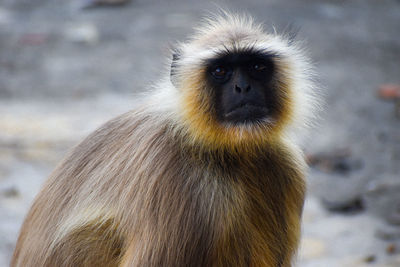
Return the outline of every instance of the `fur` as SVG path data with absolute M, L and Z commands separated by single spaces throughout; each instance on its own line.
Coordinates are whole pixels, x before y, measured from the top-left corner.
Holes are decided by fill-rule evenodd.
M 23 224 L 12 261 L 11 266 L 122 266 L 290 266 L 298 245 L 300 233 L 300 222 L 305 190 L 304 176 L 305 164 L 301 152 L 287 137 L 287 132 L 294 124 L 303 125 L 307 116 L 306 108 L 312 106 L 312 83 L 308 74 L 310 68 L 300 49 L 286 39 L 275 34 L 267 34 L 249 18 L 225 14 L 205 21 L 192 38 L 178 46 L 179 58 L 174 66 L 174 86 L 167 77 L 157 85 L 141 106 L 108 122 L 89 136 L 69 153 L 52 174 L 37 197 Z M 276 121 L 250 125 L 235 126 L 218 124 L 210 110 L 209 98 L 204 89 L 204 60 L 215 57 L 222 51 L 239 51 L 244 49 L 255 49 L 276 55 L 277 72 L 275 84 L 281 91 L 282 110 Z

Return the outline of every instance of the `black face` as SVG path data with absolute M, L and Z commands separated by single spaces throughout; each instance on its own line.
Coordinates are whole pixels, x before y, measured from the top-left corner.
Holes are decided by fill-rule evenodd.
M 277 109 L 277 101 L 276 92 L 272 85 L 272 78 L 274 74 L 274 65 L 272 60 L 274 56 L 251 52 L 243 52 L 241 53 L 230 53 L 222 56 L 209 62 L 207 75 L 210 86 L 214 90 L 216 115 L 219 121 L 232 123 L 235 124 L 260 122 L 273 116 Z

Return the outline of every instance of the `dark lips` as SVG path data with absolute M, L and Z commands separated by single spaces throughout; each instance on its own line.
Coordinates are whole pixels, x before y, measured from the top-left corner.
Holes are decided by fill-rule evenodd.
M 232 110 L 224 115 L 225 120 L 236 123 L 247 122 L 251 122 L 258 121 L 264 118 L 265 118 L 268 113 L 268 109 L 264 107 L 254 105 L 250 104 L 244 104 Z

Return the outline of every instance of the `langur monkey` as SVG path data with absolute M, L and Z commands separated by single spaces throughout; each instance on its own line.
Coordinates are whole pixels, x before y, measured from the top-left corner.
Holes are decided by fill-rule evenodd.
M 301 49 L 288 37 L 266 32 L 249 17 L 224 13 L 205 20 L 190 39 L 177 45 L 173 53 L 171 68 L 140 105 L 133 110 L 109 121 L 76 146 L 54 171 L 35 200 L 23 224 L 11 263 L 12 267 L 105 266 L 136 267 L 225 266 L 284 267 L 291 266 L 299 241 L 301 217 L 305 191 L 305 163 L 299 148 L 292 141 L 293 134 L 309 121 L 307 114 L 313 105 L 313 83 L 310 77 L 311 68 Z

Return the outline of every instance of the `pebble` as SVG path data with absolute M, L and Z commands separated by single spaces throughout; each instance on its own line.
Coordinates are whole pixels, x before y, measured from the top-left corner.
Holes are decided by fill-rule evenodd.
M 397 250 L 396 245 L 393 243 L 389 244 L 386 248 L 386 253 L 390 255 L 395 254 Z
M 16 188 L 12 186 L 12 187 L 7 188 L 3 189 L 0 193 L 1 195 L 7 198 L 15 198 L 19 196 L 20 194 L 18 190 L 16 189 L 18 188 Z
M 400 85 L 396 84 L 384 84 L 379 87 L 378 92 L 379 97 L 386 100 L 400 99 Z
M 99 39 L 99 33 L 98 29 L 94 24 L 88 23 L 84 23 L 80 24 L 75 24 L 67 26 L 64 32 L 64 35 L 66 39 L 71 41 L 72 42 L 83 43 L 92 45 L 98 43 Z
M 300 249 L 300 256 L 302 260 L 306 260 L 318 258 L 323 256 L 326 251 L 326 248 L 324 243 L 322 240 L 314 238 L 310 238 L 304 237 L 301 242 Z
M 376 260 L 376 256 L 374 255 L 369 255 L 365 257 L 364 260 L 365 262 L 370 263 L 375 262 Z

